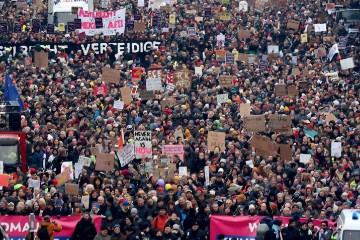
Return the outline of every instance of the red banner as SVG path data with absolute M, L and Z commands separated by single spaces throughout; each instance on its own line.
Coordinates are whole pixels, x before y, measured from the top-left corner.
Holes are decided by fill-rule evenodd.
M 30 224 L 29 223 L 29 216 L 0 216 L 0 222 L 12 240 L 23 240 L 29 231 Z M 62 226 L 62 230 L 58 233 L 54 233 L 55 240 L 64 240 L 69 238 L 72 234 L 78 221 L 80 220 L 80 217 L 70 216 L 65 217 L 60 217 L 60 219 L 55 217 L 51 218 Z M 101 216 L 97 216 L 93 218 L 97 231 L 101 230 L 100 229 L 101 221 Z M 42 217 L 36 216 L 35 221 L 35 230 L 37 230 L 40 224 L 43 219 Z
M 264 218 L 264 216 L 256 216 L 252 217 L 248 216 L 238 216 L 236 217 L 230 216 L 212 215 L 210 219 L 210 240 L 217 240 L 217 236 L 220 234 L 224 234 L 226 239 L 230 239 L 233 237 L 237 239 L 242 239 L 255 240 L 257 227 L 259 224 L 260 220 Z M 282 227 L 286 227 L 288 224 L 290 218 L 286 217 L 274 217 L 274 219 L 282 220 Z M 324 220 L 313 220 L 316 232 L 320 228 L 321 222 Z M 335 222 L 329 222 L 329 225 L 332 229 Z M 301 222 L 305 222 L 309 219 L 304 218 L 300 219 Z

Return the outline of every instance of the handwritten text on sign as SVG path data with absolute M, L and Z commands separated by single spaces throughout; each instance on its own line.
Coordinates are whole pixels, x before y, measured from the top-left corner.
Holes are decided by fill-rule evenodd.
M 180 71 L 176 71 L 174 74 L 174 83 L 175 87 L 180 88 L 189 88 L 191 87 L 192 79 L 192 72 L 188 70 L 182 70 Z
M 85 11 L 79 8 L 78 14 L 78 18 L 81 19 L 81 29 L 78 29 L 80 33 L 84 32 L 87 35 L 91 36 L 102 33 L 107 36 L 114 35 L 117 33 L 124 33 L 125 29 L 125 9 L 115 11 L 103 12 L 95 12 Z M 102 18 L 103 28 L 96 28 L 95 18 Z
M 146 157 L 151 158 L 152 156 L 152 151 L 151 136 L 151 132 L 149 131 L 136 131 L 134 132 L 135 142 L 135 150 L 136 158 L 144 158 Z

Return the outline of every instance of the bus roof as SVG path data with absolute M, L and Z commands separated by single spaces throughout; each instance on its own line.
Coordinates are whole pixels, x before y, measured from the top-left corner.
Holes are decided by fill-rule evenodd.
M 360 210 L 356 209 L 345 209 L 341 211 L 340 218 L 342 222 L 342 230 L 360 230 Z M 353 213 L 356 212 L 358 213 L 358 217 L 357 219 L 353 219 Z

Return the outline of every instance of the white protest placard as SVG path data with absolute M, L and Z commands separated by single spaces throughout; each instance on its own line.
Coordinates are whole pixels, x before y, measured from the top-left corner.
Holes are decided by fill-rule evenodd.
M 126 11 L 124 7 L 123 9 L 118 10 L 114 11 L 102 12 L 96 12 L 88 11 L 81 9 L 78 10 L 78 18 L 81 19 L 81 29 L 78 29 L 79 33 L 84 33 L 89 36 L 99 35 L 102 34 L 106 36 L 111 36 L 124 33 L 125 29 L 125 15 Z M 102 27 L 96 27 L 96 19 L 102 19 Z
M 179 167 L 179 177 L 181 178 L 183 176 L 187 176 L 187 167 Z
M 195 75 L 200 76 L 202 76 L 202 67 L 195 67 Z
M 148 9 L 152 9 L 154 11 L 156 9 L 160 9 L 161 6 L 165 6 L 163 5 L 165 4 L 163 0 L 152 0 L 150 1 L 149 1 L 148 5 Z
M 40 189 L 40 183 L 41 185 L 40 179 L 29 179 L 28 182 L 28 187 L 32 187 L 34 189 Z
M 123 110 L 124 106 L 124 102 L 122 101 L 114 101 L 114 108 L 116 109 Z
M 351 57 L 352 58 L 348 58 L 340 60 L 341 69 L 344 70 L 350 69 L 355 67 L 354 64 L 353 58 Z
M 248 3 L 245 1 L 240 1 L 239 4 L 239 11 L 242 12 L 240 11 L 244 12 L 247 12 L 248 10 Z
M 217 97 L 217 103 L 221 103 L 219 104 L 226 103 L 228 100 L 228 93 L 224 93 L 226 94 L 218 94 Z
M 315 32 L 325 32 L 327 31 L 327 27 L 326 23 L 322 23 L 324 24 L 314 24 L 314 28 Z
M 88 0 L 68 0 L 64 1 L 53 1 L 53 6 L 52 8 L 54 13 L 57 12 L 71 13 L 73 7 L 80 8 L 84 10 L 88 10 L 89 8 L 89 4 Z
M 63 162 L 61 166 L 61 173 L 68 169 L 69 171 L 69 176 L 71 180 L 74 180 L 74 175 L 73 166 L 72 162 Z
M 83 205 L 85 209 L 89 209 L 90 195 L 84 195 L 83 197 L 82 195 L 81 202 Z
M 174 91 L 175 89 L 175 88 L 174 84 L 170 83 L 169 82 L 166 86 L 166 89 L 169 91 Z
M 90 157 L 80 156 L 79 155 L 78 163 L 83 166 L 90 167 L 91 161 L 92 161 Z
M 146 81 L 146 90 L 149 91 L 158 90 L 162 90 L 162 82 L 161 78 L 147 78 Z
M 305 164 L 309 162 L 311 158 L 311 154 L 300 154 L 300 162 Z
M 151 131 L 134 131 L 135 149 L 136 158 L 152 158 L 152 152 L 151 135 Z
M 277 45 L 270 45 L 269 44 L 267 53 L 269 54 L 274 53 L 275 54 L 279 53 L 279 46 Z
M 145 5 L 145 1 L 143 0 L 138 0 L 138 7 L 144 7 Z
M 224 46 L 225 42 L 225 35 L 221 34 L 219 36 L 218 34 L 216 38 L 217 42 L 217 46 Z
M 117 154 L 119 159 L 120 165 L 122 167 L 126 166 L 129 163 L 135 158 L 135 152 L 134 143 L 128 143 L 127 145 L 120 150 Z
M 337 142 L 333 141 L 332 143 L 331 141 L 331 156 L 334 157 L 340 157 L 341 155 L 342 148 L 342 144 L 341 142 Z
M 248 160 L 247 162 L 246 160 L 246 165 L 250 167 L 250 168 L 254 168 L 254 164 L 252 160 Z
M 210 184 L 210 179 L 209 170 L 209 166 L 205 166 L 204 168 L 205 180 L 205 186 L 209 186 Z
M 75 175 L 75 179 L 78 179 L 80 175 L 83 168 L 83 165 L 79 164 L 80 163 L 75 163 L 74 168 L 75 166 L 75 171 L 74 169 Z

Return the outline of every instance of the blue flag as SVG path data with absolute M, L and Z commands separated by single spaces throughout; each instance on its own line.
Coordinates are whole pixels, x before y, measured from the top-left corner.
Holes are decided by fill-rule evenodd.
M 9 74 L 7 74 L 5 80 L 4 92 L 5 98 L 4 100 L 7 101 L 16 101 L 18 102 L 20 107 L 20 110 L 21 112 L 24 108 L 24 104 L 22 99 L 19 94 L 10 77 Z

